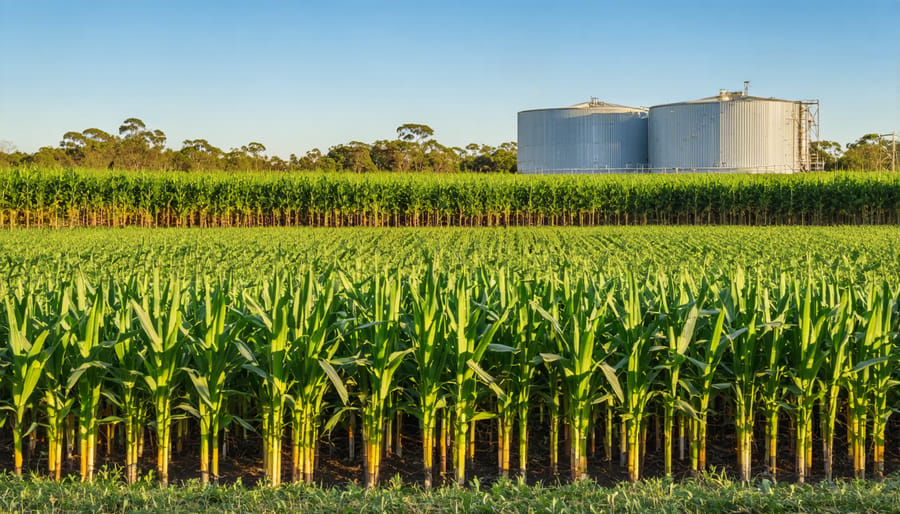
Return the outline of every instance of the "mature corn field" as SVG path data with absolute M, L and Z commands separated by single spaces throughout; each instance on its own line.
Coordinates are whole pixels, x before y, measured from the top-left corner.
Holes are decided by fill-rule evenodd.
M 827 173 L 790 175 L 700 174 L 666 175 L 598 175 L 556 176 L 461 174 L 320 174 L 240 173 L 231 174 L 135 173 L 105 171 L 12 169 L 0 171 L 0 227 L 140 226 L 144 227 L 315 226 L 533 226 L 680 224 L 719 225 L 786 225 L 897 224 L 900 220 L 900 176 L 887 173 Z
M 414 459 L 426 487 L 449 480 L 460 484 L 473 477 L 475 448 L 495 453 L 493 476 L 528 476 L 536 454 L 548 460 L 541 466 L 577 481 L 589 476 L 599 462 L 634 481 L 644 476 L 647 458 L 662 460 L 661 474 L 705 471 L 710 460 L 725 462 L 743 481 L 762 475 L 804 482 L 815 476 L 831 479 L 837 461 L 854 477 L 883 476 L 900 441 L 888 431 L 897 401 L 900 280 L 896 228 L 842 228 L 796 229 L 663 229 L 319 230 L 307 229 L 151 231 L 136 230 L 12 231 L 0 237 L 0 295 L 4 302 L 0 325 L 4 437 L 12 441 L 7 464 L 16 474 L 35 468 L 59 479 L 77 461 L 77 474 L 90 481 L 102 460 L 122 467 L 129 482 L 138 479 L 141 461 L 153 460 L 159 481 L 168 483 L 173 453 L 193 453 L 195 474 L 205 482 L 218 480 L 223 452 L 251 445 L 269 483 L 318 480 L 322 445 L 335 437 L 347 442 L 345 459 L 369 487 L 379 483 L 384 458 Z M 710 436 L 727 447 L 708 447 Z M 712 419 L 723 433 L 709 434 Z

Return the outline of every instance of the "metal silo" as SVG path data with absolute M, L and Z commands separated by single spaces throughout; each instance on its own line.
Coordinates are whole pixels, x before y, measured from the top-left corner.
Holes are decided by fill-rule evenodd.
M 790 101 L 772 98 L 752 97 L 745 92 L 730 92 L 722 90 L 719 95 L 694 101 L 653 106 L 649 111 L 649 164 L 653 171 L 712 171 L 766 173 L 790 173 L 810 170 L 809 145 L 812 120 L 811 109 L 817 102 Z
M 647 110 L 601 102 L 594 99 L 588 102 L 565 108 L 530 110 L 518 112 L 518 172 L 523 173 L 587 173 L 645 171 L 648 163 L 647 126 Z

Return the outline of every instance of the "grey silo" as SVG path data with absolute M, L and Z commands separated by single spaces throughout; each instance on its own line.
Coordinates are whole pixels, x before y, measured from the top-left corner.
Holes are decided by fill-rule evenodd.
M 722 90 L 719 95 L 694 101 L 652 106 L 649 111 L 649 166 L 654 171 L 735 171 L 757 173 L 790 173 L 810 170 L 809 144 L 811 119 L 808 102 L 792 101 L 750 96 L 742 92 L 729 92 Z
M 645 171 L 648 164 L 647 123 L 647 110 L 602 102 L 592 99 L 591 101 L 563 108 L 530 110 L 518 112 L 518 172 L 523 173 L 587 173 Z

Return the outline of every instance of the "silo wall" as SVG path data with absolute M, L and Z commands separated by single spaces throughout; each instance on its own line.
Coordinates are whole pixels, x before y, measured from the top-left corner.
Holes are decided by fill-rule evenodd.
M 649 166 L 654 171 L 709 171 L 769 173 L 790 173 L 801 170 L 801 158 L 800 103 L 751 97 L 719 101 L 702 101 L 656 106 L 649 108 Z
M 648 164 L 647 115 L 645 111 L 609 112 L 587 108 L 564 108 L 526 111 L 518 113 L 518 169 L 520 173 L 585 173 L 639 171 L 645 170 Z

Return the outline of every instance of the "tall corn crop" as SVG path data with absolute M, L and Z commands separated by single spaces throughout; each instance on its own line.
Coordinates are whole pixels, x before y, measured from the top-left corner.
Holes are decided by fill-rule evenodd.
M 214 483 L 219 459 L 237 443 L 250 449 L 273 487 L 289 472 L 293 481 L 316 482 L 319 468 L 333 463 L 321 448 L 330 441 L 347 441 L 361 420 L 364 458 L 349 457 L 343 468 L 374 488 L 385 465 L 411 464 L 425 472 L 425 486 L 445 480 L 461 485 L 484 472 L 483 455 L 497 455 L 487 474 L 535 475 L 529 467 L 538 457 L 569 468 L 572 481 L 594 476 L 600 468 L 635 481 L 649 475 L 700 472 L 709 460 L 748 481 L 755 476 L 803 481 L 836 474 L 835 441 L 847 434 L 855 475 L 862 477 L 870 461 L 876 476 L 890 472 L 898 366 L 898 285 L 889 241 L 878 250 L 851 246 L 864 231 L 845 229 L 846 239 L 792 232 L 788 239 L 805 251 L 740 258 L 735 254 L 717 253 L 693 239 L 648 230 L 644 254 L 635 256 L 625 237 L 574 234 L 577 245 L 555 231 L 491 233 L 492 240 L 465 252 L 408 232 L 380 239 L 370 232 L 343 232 L 336 236 L 307 232 L 310 246 L 218 246 L 240 270 L 207 260 L 202 235 L 190 245 L 144 244 L 119 251 L 75 251 L 47 256 L 26 245 L 0 259 L 0 407 L 13 450 L 7 465 L 14 473 L 37 472 L 61 480 L 69 469 L 89 480 L 100 462 L 123 467 L 127 481 L 139 480 L 142 448 L 156 452 L 156 474 L 164 485 L 174 478 L 169 467 L 181 439 L 196 470 L 180 471 Z M 675 459 L 680 425 L 690 443 L 690 461 Z M 375 258 L 362 259 L 348 249 L 358 244 L 380 249 Z M 617 438 L 626 460 L 617 468 L 610 455 Z M 893 232 L 871 232 L 870 241 L 893 240 Z M 407 246 L 429 243 L 427 258 Z M 726 236 L 711 230 L 715 246 L 725 246 Z M 679 252 L 696 256 L 696 263 L 670 257 Z M 438 475 L 440 452 L 452 456 Z M 405 448 L 402 458 L 394 452 L 398 434 Z M 723 438 L 738 451 L 723 450 Z M 837 248 L 855 252 L 834 257 Z
M 457 174 L 391 174 L 242 173 L 230 174 L 159 172 L 136 173 L 82 170 L 22 169 L 0 170 L 0 227 L 145 226 L 220 226 L 485 226 L 685 224 L 766 225 L 895 224 L 900 220 L 900 178 L 892 174 L 840 172 L 789 175 L 697 174 L 669 175 L 584 175 L 566 176 Z

